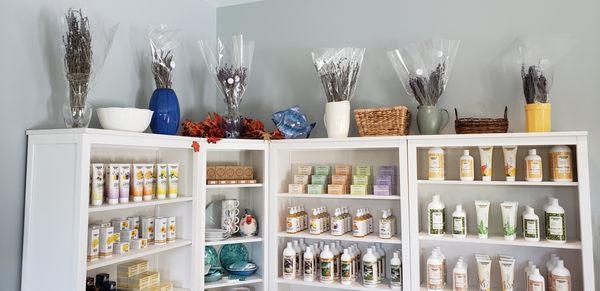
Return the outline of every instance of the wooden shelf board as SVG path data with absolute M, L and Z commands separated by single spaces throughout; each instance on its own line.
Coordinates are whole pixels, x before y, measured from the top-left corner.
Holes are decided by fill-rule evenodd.
M 224 279 L 219 280 L 215 282 L 213 282 L 205 283 L 204 288 L 204 289 L 208 289 L 226 287 L 232 286 L 245 285 L 264 282 L 263 281 L 263 279 L 258 275 L 253 275 L 248 277 L 243 281 L 227 281 Z
M 430 236 L 426 233 L 420 233 L 418 238 L 422 241 L 434 241 L 438 242 L 461 243 L 486 244 L 491 245 L 502 245 L 528 247 L 548 248 L 561 249 L 581 249 L 581 242 L 577 241 L 569 241 L 566 243 L 555 243 L 542 240 L 537 242 L 533 241 L 526 241 L 521 237 L 517 237 L 514 241 L 506 240 L 501 236 L 491 236 L 487 239 L 480 239 L 475 235 L 469 235 L 465 238 L 457 238 L 448 234 L 440 237 L 434 236 Z
M 401 240 L 398 236 L 388 239 L 379 238 L 377 234 L 371 234 L 365 237 L 354 237 L 352 234 L 348 233 L 341 236 L 335 236 L 328 233 L 324 233 L 319 235 L 310 234 L 307 230 L 299 233 L 291 234 L 284 232 L 280 232 L 276 235 L 279 237 L 300 238 L 310 239 L 327 240 L 354 241 L 353 242 L 379 243 L 388 244 L 402 244 Z
M 125 262 L 134 259 L 163 252 L 187 246 L 191 245 L 191 241 L 187 240 L 178 239 L 176 242 L 169 243 L 162 245 L 150 245 L 146 248 L 139 250 L 132 250 L 125 254 L 121 255 L 117 255 L 113 254 L 113 256 L 109 258 L 101 258 L 93 262 L 88 262 L 87 267 L 87 271 L 102 267 L 114 264 Z

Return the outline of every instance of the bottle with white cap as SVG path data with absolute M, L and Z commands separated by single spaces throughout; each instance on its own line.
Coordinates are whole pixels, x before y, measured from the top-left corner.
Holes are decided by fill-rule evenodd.
M 320 282 L 325 283 L 330 283 L 334 282 L 334 259 L 333 254 L 330 250 L 329 245 L 324 245 L 322 251 L 320 255 L 321 269 Z
M 393 290 L 394 289 L 401 289 L 402 285 L 402 264 L 398 252 L 394 252 L 393 255 L 392 259 L 390 261 L 390 274 L 391 279 L 390 284 Z
M 467 234 L 467 228 L 466 221 L 467 223 L 466 214 L 461 204 L 457 204 L 455 210 L 452 215 L 452 233 L 453 237 L 461 238 L 465 238 Z
M 350 255 L 349 248 L 348 250 L 347 248 L 343 250 L 343 254 L 341 256 L 340 262 L 341 268 L 340 274 L 341 278 L 341 283 L 345 285 L 350 285 L 352 282 L 352 259 Z
M 296 259 L 296 254 L 291 242 L 287 242 L 287 247 L 284 249 L 283 254 L 283 278 L 286 279 L 295 279 L 296 277 L 297 272 Z
M 334 271 L 334 279 L 338 279 L 340 274 L 340 252 L 337 248 L 335 244 L 335 242 L 331 242 L 329 246 L 329 248 L 333 255 Z
M 427 211 L 428 217 L 428 234 L 431 236 L 443 236 L 445 233 L 445 204 L 441 200 L 439 195 L 434 195 L 431 202 L 428 205 Z
M 548 285 L 552 286 L 553 290 L 558 291 L 571 291 L 571 277 L 570 272 L 564 265 L 564 261 L 560 259 L 557 259 L 555 264 L 551 272 L 552 276 L 551 277 L 552 282 Z
M 536 149 L 530 149 L 527 156 L 525 158 L 525 180 L 533 182 L 542 182 L 542 160 L 540 156 L 536 154 Z
M 303 277 L 304 281 L 311 282 L 309 281 L 314 281 L 316 268 L 315 267 L 315 256 L 312 250 L 312 247 L 308 246 L 305 253 L 304 252 L 303 267 Z
M 294 240 L 292 245 L 296 254 L 296 267 L 297 275 L 298 277 L 302 275 L 302 265 L 301 267 L 303 260 L 302 261 L 303 256 L 302 251 L 297 240 Z
M 558 199 L 552 198 L 550 203 L 545 209 L 545 217 L 546 239 L 550 242 L 562 243 L 566 243 L 566 227 L 565 212 L 563 208 L 558 204 Z
M 540 273 L 538 268 L 534 268 L 529 274 L 527 284 L 527 290 L 532 291 L 544 291 L 545 289 L 545 282 L 544 278 Z
M 379 272 L 378 267 L 378 259 L 373 249 L 374 248 L 367 248 L 367 252 L 362 258 L 362 272 L 363 284 L 370 287 L 377 286 L 379 280 L 378 276 Z
M 459 162 L 460 166 L 460 180 L 463 181 L 473 181 L 474 179 L 474 160 L 472 156 L 470 156 L 469 150 L 464 150 Z
M 456 291 L 467 291 L 468 289 L 468 281 L 467 264 L 464 262 L 462 257 L 459 257 L 457 262 L 453 270 L 453 290 Z
M 523 220 L 522 223 L 523 232 L 523 236 L 526 241 L 540 241 L 539 221 L 539 217 L 535 213 L 533 208 L 529 206 L 526 206 L 524 211 L 522 215 Z

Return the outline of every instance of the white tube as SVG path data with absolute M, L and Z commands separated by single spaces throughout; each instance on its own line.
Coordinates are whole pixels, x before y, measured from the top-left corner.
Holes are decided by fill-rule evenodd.
M 488 226 L 489 210 L 490 202 L 488 201 L 484 201 L 478 200 L 476 201 L 475 201 L 477 221 L 477 225 L 478 235 L 480 239 L 487 239 L 488 237 Z
M 514 281 L 514 270 L 515 260 L 513 259 L 501 259 L 499 262 L 501 272 L 502 288 L 503 291 L 513 291 Z
M 517 146 L 502 146 L 503 149 L 504 165 L 506 181 L 515 181 L 516 175 L 516 162 Z
M 500 204 L 501 206 L 502 215 L 503 231 L 505 240 L 514 240 L 516 237 L 516 232 L 517 228 L 516 221 L 518 205 L 518 202 L 512 201 L 505 201 Z
M 481 165 L 481 169 L 482 181 L 491 181 L 492 175 L 493 174 L 492 169 L 492 164 L 493 146 L 480 146 L 479 148 Z
M 481 257 L 476 257 L 478 272 L 479 286 L 479 290 L 484 291 L 490 291 L 491 289 L 491 261 L 492 260 Z

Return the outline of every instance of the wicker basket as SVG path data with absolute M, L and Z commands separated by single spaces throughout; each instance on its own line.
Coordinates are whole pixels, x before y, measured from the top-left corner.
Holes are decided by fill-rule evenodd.
M 395 106 L 397 107 L 385 108 L 363 109 L 355 109 L 354 112 L 356 122 L 360 136 L 397 136 L 408 135 L 410 126 L 411 117 L 407 107 L 403 106 Z
M 456 107 L 455 112 L 456 117 L 455 124 L 455 129 L 457 134 L 469 134 L 492 133 L 506 133 L 508 129 L 507 107 L 505 107 L 504 114 L 504 118 L 459 118 Z

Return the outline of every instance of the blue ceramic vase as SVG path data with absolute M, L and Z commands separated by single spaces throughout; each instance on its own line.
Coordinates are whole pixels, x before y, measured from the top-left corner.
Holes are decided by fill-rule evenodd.
M 180 110 L 177 96 L 174 90 L 167 88 L 158 88 L 153 93 L 148 108 L 154 112 L 151 120 L 150 127 L 153 133 L 173 135 L 177 134 L 178 129 L 180 122 Z

